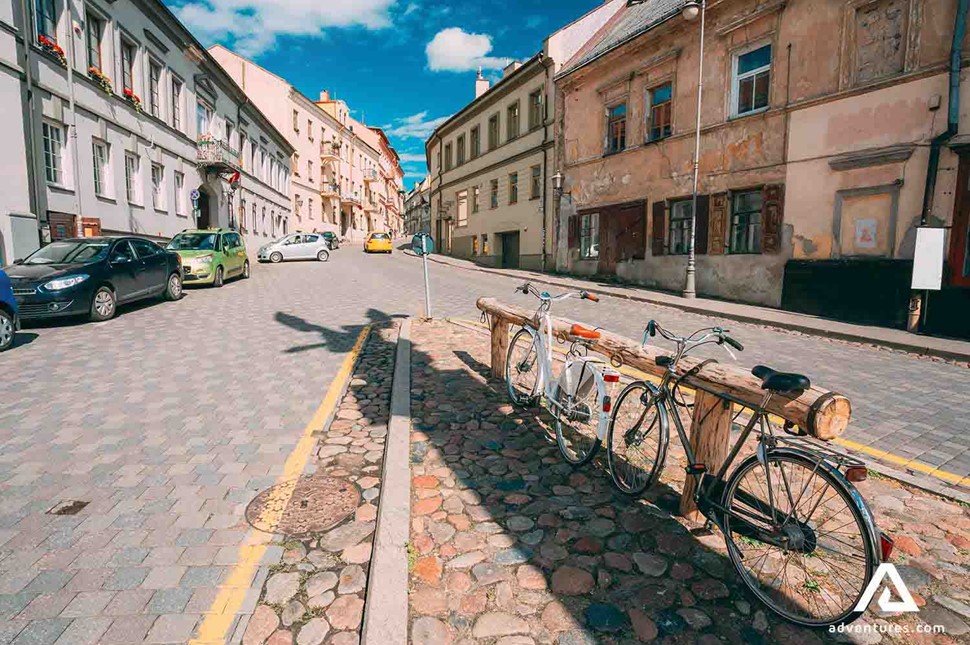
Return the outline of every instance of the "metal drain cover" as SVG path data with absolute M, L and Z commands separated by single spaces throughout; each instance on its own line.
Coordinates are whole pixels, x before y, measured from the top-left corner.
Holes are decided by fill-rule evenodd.
M 279 533 L 289 536 L 301 536 L 326 531 L 334 527 L 355 512 L 360 503 L 360 491 L 355 484 L 346 480 L 327 476 L 311 476 L 284 482 L 262 492 L 250 502 L 246 510 L 246 520 L 255 529 L 271 533 Z

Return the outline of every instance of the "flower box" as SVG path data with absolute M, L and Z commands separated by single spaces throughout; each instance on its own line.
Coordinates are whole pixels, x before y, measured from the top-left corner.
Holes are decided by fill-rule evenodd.
M 64 50 L 55 42 L 46 36 L 42 35 L 38 35 L 38 43 L 42 50 L 57 60 L 62 66 L 66 68 L 68 64 Z
M 104 92 L 110 96 L 113 92 L 113 88 L 111 80 L 101 70 L 93 66 L 88 69 L 88 77 L 95 81 Z
M 140 98 L 130 89 L 126 88 L 123 93 L 125 98 L 132 107 L 138 112 L 142 112 L 142 104 Z

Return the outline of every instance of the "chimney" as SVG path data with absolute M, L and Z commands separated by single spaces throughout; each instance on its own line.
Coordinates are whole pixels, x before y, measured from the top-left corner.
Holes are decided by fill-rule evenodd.
M 330 101 L 330 95 L 329 90 L 322 90 L 320 93 L 320 102 L 326 102 Z
M 503 78 L 507 77 L 521 67 L 521 62 L 513 59 L 503 70 Z
M 476 94 L 476 98 L 481 96 L 490 89 L 490 81 L 484 78 L 482 74 L 482 69 L 483 68 L 479 67 L 478 75 L 476 81 L 475 88 Z

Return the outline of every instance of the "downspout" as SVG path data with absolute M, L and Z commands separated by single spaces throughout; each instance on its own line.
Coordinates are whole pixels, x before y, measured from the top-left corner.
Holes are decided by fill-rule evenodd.
M 40 236 L 40 224 L 41 220 L 40 205 L 40 189 L 38 185 L 38 175 L 35 164 L 35 125 L 33 83 L 31 48 L 32 21 L 26 0 L 21 0 L 21 6 L 23 25 L 22 32 L 24 36 L 23 42 L 24 52 L 24 63 L 26 90 L 26 113 L 27 125 L 25 141 L 30 206 L 31 210 L 37 214 L 38 232 L 38 243 Z
M 549 156 L 548 151 L 545 146 L 548 139 L 548 120 L 545 113 L 549 101 L 547 97 L 540 109 L 543 123 L 543 138 L 542 142 L 543 152 L 543 173 L 542 196 L 542 232 L 541 230 L 542 241 L 541 271 L 545 273 L 547 269 L 547 245 L 548 229 L 547 225 L 548 217 L 548 174 Z M 546 63 L 543 57 L 547 79 L 547 86 L 546 97 L 550 94 L 548 90 L 549 80 L 551 80 L 553 65 L 553 61 Z
M 251 103 L 247 94 L 243 101 L 237 105 L 236 132 L 240 142 L 240 149 L 237 154 L 242 154 L 242 146 L 243 144 L 241 134 L 241 113 L 243 108 Z M 232 190 L 232 196 L 228 199 L 229 221 L 229 225 L 230 229 L 235 231 L 240 229 L 241 219 L 237 222 L 234 218 L 233 213 L 234 206 L 232 202 L 235 195 L 235 190 Z M 242 70 L 242 88 L 245 92 L 245 71 L 246 67 L 244 64 Z M 239 184 L 241 185 L 241 174 Z M 241 216 L 245 218 L 245 213 Z
M 954 25 L 954 30 L 951 48 L 949 71 L 949 91 L 947 129 L 932 139 L 930 146 L 927 174 L 924 192 L 923 206 L 920 218 L 920 226 L 925 226 L 928 221 L 933 204 L 942 146 L 958 133 L 960 100 L 960 73 L 962 58 L 962 45 L 966 30 L 966 24 L 969 0 L 959 0 Z
M 76 225 L 80 225 L 81 213 L 81 185 L 79 168 L 80 159 L 77 141 L 77 115 L 74 86 L 74 69 L 76 58 L 76 49 L 74 39 L 73 19 L 68 26 L 68 38 L 71 56 L 68 62 L 67 71 L 71 117 L 71 125 L 72 169 L 74 188 L 74 197 L 76 216 L 78 220 Z

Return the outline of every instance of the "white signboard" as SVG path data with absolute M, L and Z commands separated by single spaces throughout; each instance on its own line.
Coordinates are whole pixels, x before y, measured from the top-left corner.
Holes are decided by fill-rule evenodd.
M 940 228 L 918 228 L 915 247 L 912 289 L 917 290 L 941 290 L 945 247 L 945 237 L 946 229 Z

